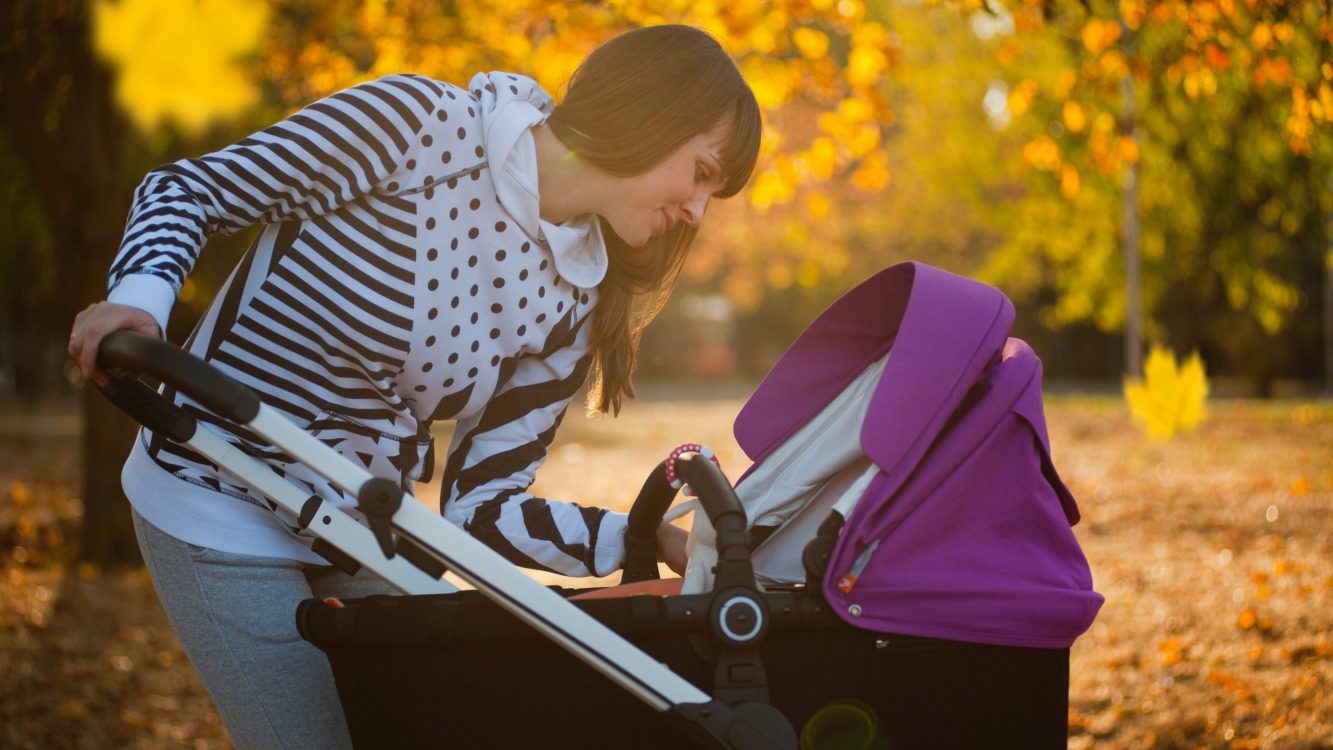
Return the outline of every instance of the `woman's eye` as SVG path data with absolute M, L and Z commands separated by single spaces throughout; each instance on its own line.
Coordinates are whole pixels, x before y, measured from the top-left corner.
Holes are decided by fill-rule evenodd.
M 706 182 L 710 179 L 710 175 L 707 169 L 704 166 L 700 165 L 696 168 L 696 179 L 700 182 Z

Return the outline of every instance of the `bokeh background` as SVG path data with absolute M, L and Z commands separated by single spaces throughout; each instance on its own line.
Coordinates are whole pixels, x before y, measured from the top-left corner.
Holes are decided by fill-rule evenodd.
M 476 72 L 500 69 L 530 74 L 555 95 L 586 52 L 622 29 L 674 21 L 707 28 L 734 56 L 765 110 L 766 134 L 756 178 L 737 198 L 715 203 L 674 296 L 644 340 L 643 397 L 618 420 L 569 420 L 540 479 L 547 493 L 621 508 L 646 470 L 677 442 L 708 437 L 738 470 L 745 464 L 727 429 L 746 394 L 794 337 L 836 296 L 884 266 L 912 258 L 998 285 L 1017 305 L 1016 331 L 1044 360 L 1056 460 L 1085 509 L 1079 531 L 1109 604 L 1075 652 L 1071 747 L 1332 747 L 1333 431 L 1333 30 L 1328 0 L 790 0 L 551 2 L 531 0 L 5 0 L 0 14 L 0 578 L 0 747 L 218 747 L 226 741 L 140 573 L 117 474 L 134 428 L 80 381 L 63 356 L 73 314 L 102 296 L 134 187 L 151 166 L 218 148 L 334 90 L 388 73 L 412 71 L 463 84 Z M 169 338 L 182 341 L 252 236 L 214 237 L 174 309 Z

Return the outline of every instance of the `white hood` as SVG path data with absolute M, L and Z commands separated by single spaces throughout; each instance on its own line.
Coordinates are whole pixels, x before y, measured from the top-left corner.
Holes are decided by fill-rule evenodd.
M 553 106 L 553 100 L 532 79 L 514 74 L 495 72 L 473 76 L 468 88 L 480 99 L 484 142 L 498 198 L 501 204 L 525 232 L 544 241 L 553 255 L 556 270 L 566 281 L 580 288 L 594 288 L 607 273 L 608 258 L 598 216 L 590 214 L 578 216 L 558 225 L 542 220 L 540 214 L 536 150 L 531 128 L 545 121 Z

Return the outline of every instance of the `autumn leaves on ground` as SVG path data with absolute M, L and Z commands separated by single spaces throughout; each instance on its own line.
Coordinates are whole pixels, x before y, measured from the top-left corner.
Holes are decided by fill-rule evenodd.
M 1333 407 L 1327 402 L 1217 401 L 1199 431 L 1162 444 L 1148 441 L 1131 425 L 1123 401 L 1107 398 L 1060 396 L 1047 400 L 1056 464 L 1081 503 L 1084 519 L 1076 529 L 1107 602 L 1095 625 L 1073 648 L 1070 748 L 1333 748 L 1333 508 Z M 217 718 L 178 647 L 142 571 L 100 571 L 71 561 L 80 517 L 76 477 L 78 419 L 59 409 L 0 413 L 0 748 L 220 748 L 228 745 Z M 548 495 L 622 507 L 647 471 L 676 443 L 691 439 L 712 444 L 733 476 L 745 464 L 728 430 L 740 399 L 674 400 L 667 395 L 631 404 L 619 420 L 569 418 L 537 488 Z

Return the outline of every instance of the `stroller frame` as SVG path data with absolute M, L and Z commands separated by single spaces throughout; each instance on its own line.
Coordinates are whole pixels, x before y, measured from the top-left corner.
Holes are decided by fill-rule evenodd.
M 103 390 L 109 399 L 149 429 L 194 450 L 227 469 L 297 517 L 300 525 L 318 537 L 312 549 L 345 570 L 364 565 L 406 594 L 447 593 L 457 589 L 439 577 L 449 569 L 512 614 L 658 712 L 673 714 L 701 740 L 715 747 L 740 750 L 793 749 L 798 745 L 788 718 L 769 704 L 757 650 L 768 626 L 767 606 L 754 585 L 743 513 L 725 478 L 709 460 L 682 458 L 675 468 L 695 488 L 727 548 L 719 547 L 719 559 L 730 559 L 727 576 L 721 570 L 708 613 L 715 640 L 724 646 L 717 672 L 740 677 L 719 681 L 716 696 L 705 693 L 611 629 L 517 569 L 495 551 L 419 503 L 408 499 L 397 481 L 372 476 L 259 400 L 256 394 L 212 366 L 166 342 L 127 332 L 113 332 L 102 341 L 97 362 L 113 376 Z M 301 491 L 270 468 L 198 425 L 195 418 L 136 378 L 147 374 L 180 391 L 213 413 L 263 436 L 296 460 L 310 466 L 357 501 L 369 529 L 336 506 Z M 655 503 L 669 502 L 674 492 L 663 495 L 656 471 L 640 495 L 653 494 Z M 630 535 L 643 535 L 643 522 L 632 515 Z

